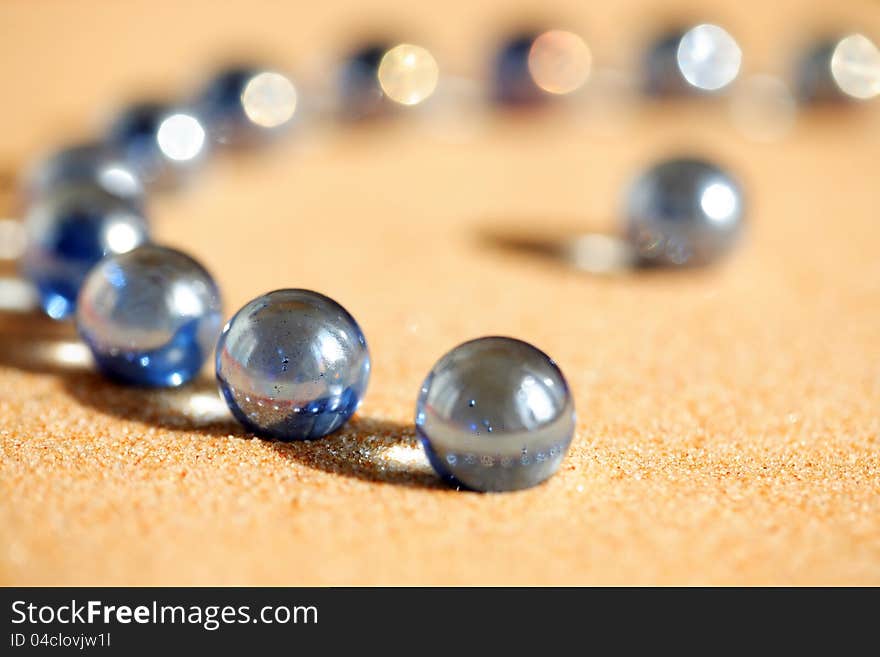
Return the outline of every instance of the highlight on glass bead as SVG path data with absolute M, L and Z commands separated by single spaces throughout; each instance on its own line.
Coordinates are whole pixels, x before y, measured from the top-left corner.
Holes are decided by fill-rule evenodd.
M 49 193 L 59 187 L 70 185 L 95 185 L 110 193 L 137 204 L 142 204 L 144 192 L 142 182 L 136 174 L 119 155 L 105 145 L 94 143 L 85 143 L 62 148 L 49 155 L 35 164 L 32 168 L 25 183 L 27 196 L 33 198 Z
M 210 81 L 195 103 L 198 115 L 212 139 L 225 144 L 244 144 L 266 139 L 277 134 L 292 121 L 297 108 L 298 98 L 297 91 L 290 78 L 279 72 L 251 66 L 236 66 L 223 71 Z
M 861 34 L 852 34 L 845 37 L 836 43 L 832 52 L 830 64 L 831 75 L 842 93 L 856 100 L 867 100 L 880 95 L 880 48 L 866 36 Z
M 584 40 L 575 33 L 563 30 L 554 29 L 539 34 L 532 43 L 528 57 L 528 67 L 532 78 L 537 86 L 547 93 L 558 95 L 570 94 L 583 86 L 590 75 L 592 64 L 592 53 Z
M 365 338 L 357 322 L 344 308 L 330 298 L 315 292 L 299 289 L 282 289 L 257 297 L 236 313 L 223 329 L 216 351 L 216 375 L 221 392 L 234 416 L 249 430 L 261 436 L 289 441 L 319 438 L 339 429 L 359 407 L 367 387 L 370 371 L 370 356 Z
M 742 51 L 736 40 L 720 26 L 707 23 L 684 29 L 675 29 L 665 32 L 647 51 L 644 65 L 645 89 L 648 94 L 660 96 L 720 92 L 732 84 L 739 74 L 742 61 Z
M 49 316 L 56 319 L 67 318 L 73 314 L 79 289 L 89 270 L 103 257 L 127 252 L 149 240 L 147 220 L 136 205 L 93 184 L 63 186 L 36 199 L 32 204 L 25 220 L 26 244 L 21 263 L 22 274 L 36 287 L 42 307 Z
M 201 121 L 192 111 L 172 108 L 158 103 L 142 103 L 133 106 L 124 111 L 110 126 L 107 139 L 110 146 L 122 155 L 127 163 L 145 183 L 160 186 L 173 186 L 181 182 L 187 172 L 204 157 L 207 149 L 206 131 Z
M 439 475 L 454 485 L 477 491 L 507 491 L 528 488 L 543 482 L 557 471 L 567 451 L 575 430 L 575 416 L 573 400 L 564 376 L 554 361 L 539 349 L 523 341 L 506 337 L 484 337 L 461 344 L 441 358 L 425 379 L 416 406 L 416 428 L 430 462 Z
M 195 377 L 212 352 L 222 325 L 221 296 L 214 280 L 201 264 L 180 251 L 156 245 L 144 245 L 127 253 L 107 257 L 94 267 L 84 282 L 78 298 L 76 316 L 79 334 L 90 349 L 98 368 L 107 376 L 126 384 L 156 387 L 179 386 Z
M 744 216 L 743 194 L 739 185 L 732 176 L 714 164 L 700 159 L 682 158 L 663 161 L 649 168 L 629 188 L 626 200 L 626 222 L 625 233 L 641 264 L 674 266 L 710 264 L 729 252 L 737 243 L 743 228 Z
M 735 39 L 721 27 L 711 24 L 700 24 L 685 32 L 678 46 L 677 59 L 680 71 L 689 84 L 703 91 L 717 91 L 727 86 L 734 81 L 739 73 L 742 57 L 742 51 Z
M 380 85 L 385 95 L 394 102 L 406 106 L 418 105 L 428 99 L 435 92 L 439 78 L 439 67 L 433 55 L 423 47 L 404 43 L 393 47 L 385 53 L 380 61 L 377 73 Z

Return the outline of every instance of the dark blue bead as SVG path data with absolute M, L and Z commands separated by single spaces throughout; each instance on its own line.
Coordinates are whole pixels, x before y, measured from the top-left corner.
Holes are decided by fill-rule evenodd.
M 478 491 L 503 491 L 527 488 L 542 482 L 556 472 L 568 448 L 574 432 L 575 420 L 573 400 L 564 377 L 552 359 L 532 345 L 512 338 L 488 337 L 464 343 L 441 358 L 424 381 L 416 407 L 416 428 L 431 464 L 441 477 L 456 485 Z
M 643 87 L 645 94 L 653 96 L 669 96 L 695 94 L 697 90 L 687 82 L 681 72 L 677 59 L 678 47 L 686 30 L 680 29 L 674 29 L 666 32 L 650 45 L 645 53 L 643 61 Z
M 241 96 L 246 85 L 258 71 L 250 67 L 236 67 L 224 71 L 211 80 L 195 104 L 199 114 L 213 138 L 222 143 L 236 142 L 246 138 L 246 134 L 242 134 L 248 123 L 242 104 Z
M 291 289 L 271 292 L 248 303 L 226 324 L 217 346 L 216 371 L 220 389 L 234 416 L 248 429 L 260 435 L 283 440 L 301 440 L 321 437 L 340 428 L 358 408 L 367 386 L 370 370 L 370 359 L 366 341 L 357 323 L 347 311 L 331 299 L 311 291 Z
M 222 321 L 220 294 L 210 274 L 197 262 L 179 251 L 148 244 L 130 252 L 104 259 L 89 274 L 78 297 L 77 324 L 80 335 L 92 351 L 97 366 L 107 376 L 127 384 L 149 386 L 178 386 L 196 376 L 213 349 Z
M 339 109 L 342 117 L 352 120 L 374 117 L 382 114 L 389 109 L 378 79 L 378 70 L 382 59 L 390 47 L 386 42 L 377 41 L 365 45 L 352 53 L 344 59 L 341 65 L 338 78 Z
M 66 318 L 74 312 L 77 293 L 88 271 L 105 256 L 124 252 L 134 248 L 148 240 L 147 222 L 141 212 L 130 203 L 93 185 L 70 185 L 58 189 L 33 202 L 26 219 L 27 245 L 22 261 L 22 272 L 37 288 L 42 306 L 50 316 L 57 319 Z
M 525 32 L 516 35 L 505 41 L 499 49 L 494 60 L 491 83 L 493 97 L 496 102 L 503 105 L 520 106 L 536 104 L 546 100 L 547 96 L 536 84 L 529 69 L 529 53 L 538 34 L 533 32 Z
M 143 205 L 143 186 L 139 178 L 120 155 L 105 145 L 97 144 L 81 144 L 60 149 L 35 165 L 27 179 L 26 190 L 30 197 L 34 198 L 50 193 L 60 187 L 70 185 L 95 185 L 110 193 L 125 199 L 139 206 Z

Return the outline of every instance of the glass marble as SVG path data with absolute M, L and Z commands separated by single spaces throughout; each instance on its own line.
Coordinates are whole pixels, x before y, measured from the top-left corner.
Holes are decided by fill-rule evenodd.
M 738 77 L 741 64 L 742 52 L 736 40 L 720 26 L 709 24 L 702 24 L 687 29 L 676 28 L 665 31 L 646 51 L 643 64 L 644 90 L 650 96 L 678 96 L 699 93 L 715 93 L 727 87 Z
M 197 113 L 209 134 L 214 140 L 224 144 L 243 145 L 261 142 L 278 134 L 293 118 L 297 104 L 297 93 L 293 84 L 285 75 L 253 66 L 240 65 L 224 70 L 210 81 L 194 103 Z
M 530 54 L 536 39 L 539 35 L 535 32 L 521 32 L 505 40 L 498 49 L 493 62 L 491 76 L 492 96 L 497 104 L 511 106 L 525 106 L 534 105 L 548 99 L 548 95 L 536 84 L 529 67 Z
M 864 101 L 880 95 L 880 49 L 864 35 L 853 34 L 843 37 L 827 37 L 814 41 L 802 54 L 797 64 L 795 75 L 798 100 L 805 104 L 839 104 L 855 101 Z
M 148 224 L 140 209 L 131 203 L 92 184 L 64 186 L 44 195 L 32 203 L 25 220 L 26 246 L 21 262 L 22 273 L 37 289 L 41 304 L 47 314 L 56 319 L 67 318 L 73 314 L 79 289 L 89 270 L 105 256 L 127 252 L 149 240 Z
M 156 387 L 168 387 L 181 385 L 196 376 L 215 345 L 222 323 L 221 297 L 216 284 L 204 267 L 183 252 L 155 245 L 144 245 L 130 252 L 105 258 L 88 275 L 79 294 L 76 317 L 79 334 L 91 350 L 97 365 L 104 374 L 126 384 Z
M 247 303 L 225 326 L 217 346 L 216 372 L 220 390 L 234 416 L 251 431 L 262 436 L 288 441 L 319 438 L 340 428 L 358 408 L 366 390 L 370 372 L 370 356 L 364 335 L 354 318 L 341 306 L 330 298 L 309 290 L 285 289 L 268 293 Z
M 184 110 L 177 110 L 160 103 L 144 102 L 130 107 L 115 119 L 109 128 L 107 138 L 109 146 L 119 152 L 128 164 L 146 184 L 161 187 L 171 187 L 180 183 L 191 168 L 203 158 L 206 150 L 206 132 L 200 120 L 194 113 Z
M 374 41 L 365 44 L 350 54 L 342 62 L 338 76 L 338 94 L 339 112 L 342 118 L 350 120 L 357 120 L 375 117 L 387 113 L 389 107 L 379 81 L 378 72 L 383 58 L 390 48 L 390 44 L 383 41 Z
M 739 185 L 730 175 L 715 165 L 699 159 L 682 158 L 664 161 L 650 168 L 634 182 L 629 189 L 626 201 L 626 236 L 642 264 L 673 266 L 710 264 L 726 254 L 737 242 L 742 230 L 744 214 L 743 196 Z
M 144 190 L 140 179 L 119 154 L 104 145 L 92 143 L 86 143 L 67 147 L 54 152 L 33 167 L 26 182 L 26 191 L 29 197 L 34 198 L 50 193 L 57 188 L 69 185 L 88 184 L 97 185 L 109 193 L 114 194 L 142 207 L 144 200 Z
M 455 485 L 478 491 L 507 491 L 532 487 L 547 479 L 557 471 L 573 437 L 575 422 L 574 404 L 566 380 L 554 361 L 544 353 L 526 342 L 506 337 L 485 337 L 461 344 L 441 358 L 423 382 L 416 409 L 416 428 L 430 462 L 439 475 Z

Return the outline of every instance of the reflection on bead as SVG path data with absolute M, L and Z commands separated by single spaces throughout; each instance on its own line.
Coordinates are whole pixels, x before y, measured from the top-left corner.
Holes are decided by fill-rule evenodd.
M 840 40 L 836 45 L 833 51 L 830 64 L 832 77 L 842 93 L 857 100 L 867 100 L 880 95 L 880 49 L 869 39 L 865 36 L 860 34 L 852 34 Z
M 797 98 L 802 104 L 834 104 L 846 101 L 847 97 L 842 93 L 835 82 L 831 73 L 831 59 L 839 39 L 834 36 L 817 40 L 810 44 L 801 55 L 797 63 L 795 74 L 795 86 Z
M 647 50 L 644 63 L 644 85 L 646 93 L 657 96 L 668 96 L 718 92 L 731 84 L 738 76 L 741 64 L 742 52 L 736 40 L 720 26 L 709 24 L 702 24 L 686 30 L 674 29 L 666 32 Z
M 22 261 L 22 273 L 36 286 L 45 312 L 55 319 L 66 318 L 73 313 L 80 286 L 88 271 L 104 256 L 128 252 L 148 240 L 148 228 L 145 218 L 137 208 L 130 203 L 93 185 L 72 185 L 63 187 L 38 199 L 31 207 L 26 219 L 27 245 Z
M 375 117 L 384 113 L 388 108 L 378 77 L 379 66 L 389 47 L 385 42 L 374 42 L 366 45 L 349 55 L 342 63 L 338 77 L 339 112 L 342 118 L 353 120 Z
M 626 235 L 642 263 L 674 266 L 710 264 L 735 246 L 742 229 L 744 210 L 741 189 L 731 176 L 713 164 L 698 159 L 673 159 L 655 165 L 637 179 L 628 191 Z
M 796 77 L 798 99 L 804 104 L 833 104 L 866 100 L 880 95 L 880 50 L 870 39 L 860 34 L 854 34 L 844 37 L 824 37 L 813 42 L 804 52 L 797 64 Z
M 529 69 L 529 56 L 537 34 L 532 32 L 522 32 L 506 40 L 499 49 L 494 60 L 491 82 L 493 99 L 499 104 L 513 106 L 529 106 L 547 100 L 547 95 L 536 83 Z
M 528 343 L 506 337 L 485 337 L 462 344 L 441 358 L 424 381 L 416 408 L 416 428 L 431 464 L 440 475 L 454 484 L 477 491 L 503 491 L 527 488 L 541 483 L 556 472 L 569 446 L 574 432 L 575 420 L 573 400 L 564 377 L 552 359 Z
M 229 144 L 243 144 L 255 142 L 274 135 L 292 120 L 297 106 L 297 92 L 290 79 L 279 73 L 255 67 L 239 66 L 223 71 L 210 82 L 195 103 L 198 114 L 212 138 L 219 142 Z
M 721 27 L 710 24 L 701 24 L 687 31 L 680 41 L 677 52 L 677 62 L 682 75 L 689 84 L 702 91 L 717 91 L 731 84 L 739 73 L 742 55 L 741 49 L 733 37 Z
M 176 386 L 191 380 L 199 371 L 215 345 L 222 322 L 220 293 L 212 277 L 199 263 L 179 251 L 154 245 L 144 245 L 130 252 L 105 258 L 88 275 L 79 294 L 76 315 L 79 334 L 91 350 L 99 369 L 107 375 L 126 384 L 150 386 Z
M 225 326 L 217 346 L 216 371 L 220 389 L 234 416 L 252 432 L 285 441 L 319 438 L 340 428 L 358 408 L 367 386 L 370 370 L 370 359 L 366 341 L 357 323 L 349 313 L 333 300 L 314 292 L 296 289 L 286 289 L 268 293 L 247 303 Z
M 37 163 L 31 172 L 26 184 L 29 197 L 36 197 L 49 193 L 56 188 L 67 185 L 91 184 L 99 186 L 109 193 L 113 194 L 139 205 L 143 203 L 143 187 L 139 178 L 120 156 L 107 147 L 99 144 L 80 144 L 59 150 Z
M 401 105 L 412 106 L 423 102 L 433 94 L 437 86 L 439 75 L 438 65 L 432 54 L 422 47 L 410 44 L 401 44 L 390 49 L 382 58 L 378 70 L 378 76 L 381 88 L 388 98 Z
M 108 143 L 123 156 L 128 164 L 146 183 L 167 186 L 179 183 L 182 175 L 204 156 L 206 144 L 206 133 L 199 119 L 190 112 L 176 110 L 157 103 L 142 103 L 129 108 L 111 125 L 108 135 Z
M 528 66 L 530 74 L 537 86 L 547 93 L 561 95 L 572 93 L 583 86 L 589 76 L 592 63 L 592 53 L 582 38 L 574 33 L 562 30 L 550 30 L 539 35 L 532 44 L 528 57 Z

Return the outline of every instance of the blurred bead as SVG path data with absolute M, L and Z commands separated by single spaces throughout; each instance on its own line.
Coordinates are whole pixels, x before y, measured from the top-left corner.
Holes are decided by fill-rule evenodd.
M 644 85 L 646 93 L 657 96 L 670 96 L 718 92 L 731 84 L 739 74 L 742 55 L 741 49 L 733 37 L 719 26 L 710 24 L 701 24 L 686 30 L 677 29 L 669 31 L 659 38 L 647 51 L 644 63 Z
M 66 318 L 74 312 L 76 298 L 83 280 L 90 269 L 104 256 L 127 252 L 147 241 L 149 236 L 147 223 L 142 213 L 132 204 L 93 185 L 65 186 L 42 197 L 32 204 L 25 221 L 27 245 L 21 262 L 23 275 L 37 287 L 43 308 L 54 319 Z
M 433 94 L 438 84 L 439 70 L 437 62 L 428 50 L 412 44 L 401 44 L 392 48 L 382 57 L 378 70 L 378 76 L 381 88 L 389 99 L 404 106 L 412 106 L 420 104 Z
M 89 184 L 98 186 L 108 192 L 141 206 L 144 200 L 144 190 L 140 179 L 119 154 L 115 153 L 107 146 L 96 144 L 80 144 L 59 150 L 35 164 L 26 182 L 26 193 L 32 198 L 52 192 L 56 188 L 67 185 Z
M 710 264 L 734 247 L 741 232 L 744 212 L 742 193 L 738 184 L 725 172 L 713 164 L 695 159 L 673 159 L 655 165 L 635 181 L 628 193 L 626 235 L 642 263 L 673 266 Z
M 853 34 L 846 37 L 825 37 L 814 42 L 805 51 L 798 62 L 796 72 L 796 85 L 798 100 L 805 104 L 838 104 L 858 100 L 865 100 L 880 94 L 880 50 L 864 35 Z
M 279 73 L 255 67 L 235 67 L 222 72 L 211 80 L 195 103 L 196 110 L 211 138 L 221 143 L 238 145 L 259 142 L 276 135 L 288 125 L 293 117 L 297 106 L 297 92 L 291 80 Z
M 440 475 L 454 484 L 478 491 L 504 491 L 522 489 L 537 485 L 555 473 L 568 449 L 575 429 L 574 404 L 564 376 L 552 359 L 529 344 L 512 338 L 487 337 L 464 343 L 442 357 L 424 381 L 416 408 L 416 428 L 431 464 Z
M 257 434 L 282 440 L 298 440 L 318 438 L 339 429 L 358 408 L 367 386 L 370 370 L 370 357 L 365 339 L 358 324 L 348 312 L 334 301 L 320 294 L 306 290 L 286 289 L 268 293 L 249 302 L 226 324 L 217 346 L 216 371 L 221 391 L 234 416 L 247 428 Z
M 212 277 L 199 263 L 179 251 L 154 245 L 144 245 L 130 252 L 105 258 L 87 276 L 78 298 L 76 317 L 79 334 L 91 350 L 99 369 L 108 376 L 127 384 L 149 386 L 178 386 L 196 376 L 216 344 L 222 322 L 220 294 Z
M 349 55 L 342 63 L 338 78 L 339 112 L 342 118 L 353 120 L 375 117 L 385 113 L 389 108 L 379 81 L 378 72 L 382 59 L 389 49 L 388 43 L 375 42 L 366 45 Z
M 204 127 L 194 114 L 155 103 L 142 103 L 129 108 L 114 121 L 108 132 L 108 143 L 122 155 L 127 163 L 148 185 L 171 186 L 178 184 L 186 172 L 204 156 L 206 148 L 206 135 Z
M 506 40 L 499 49 L 494 60 L 491 83 L 493 99 L 499 104 L 513 106 L 528 106 L 538 104 L 548 99 L 547 95 L 535 82 L 529 69 L 529 56 L 538 33 L 522 32 Z

